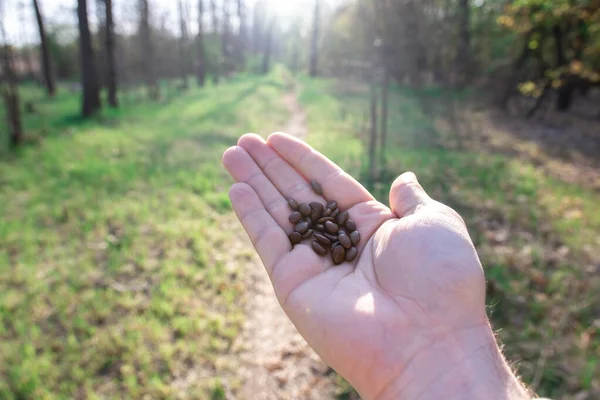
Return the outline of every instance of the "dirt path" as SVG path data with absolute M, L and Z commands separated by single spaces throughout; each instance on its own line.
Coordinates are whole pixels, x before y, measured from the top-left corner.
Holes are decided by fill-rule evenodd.
M 227 397 L 239 400 L 253 399 L 260 400 L 308 399 L 315 400 L 334 399 L 335 386 L 329 369 L 306 343 L 281 309 L 259 258 L 253 252 L 249 255 L 250 243 L 237 224 L 234 248 L 238 249 L 238 254 L 246 249 L 245 260 L 235 260 L 246 263 L 242 268 L 248 272 L 247 291 L 247 309 L 246 320 L 241 334 L 234 345 L 234 349 L 239 356 L 235 370 L 236 378 L 241 383 L 238 389 L 229 390 Z M 283 102 L 290 112 L 291 117 L 284 131 L 302 138 L 307 134 L 306 115 L 298 103 L 295 92 L 290 92 L 283 97 Z

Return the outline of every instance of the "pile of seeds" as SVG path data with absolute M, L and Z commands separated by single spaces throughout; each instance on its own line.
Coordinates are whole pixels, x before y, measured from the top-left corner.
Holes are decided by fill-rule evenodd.
M 289 221 L 294 225 L 294 231 L 288 236 L 293 246 L 300 243 L 306 239 L 312 239 L 312 248 L 318 254 L 325 257 L 331 249 L 333 263 L 338 265 L 346 261 L 350 262 L 356 259 L 358 252 L 357 246 L 361 240 L 361 236 L 357 229 L 356 223 L 350 218 L 348 212 L 340 210 L 336 201 L 329 201 L 324 205 L 318 202 L 305 203 L 299 204 L 293 199 L 289 197 L 288 204 L 293 211 L 289 217 Z M 314 192 L 320 195 L 324 194 L 322 188 L 315 180 L 311 182 Z

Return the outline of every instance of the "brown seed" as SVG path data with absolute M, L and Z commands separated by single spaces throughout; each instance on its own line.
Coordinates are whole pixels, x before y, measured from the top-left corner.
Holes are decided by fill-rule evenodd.
M 341 244 L 337 241 L 335 241 L 331 246 L 332 251 L 337 247 L 341 246 Z
M 328 208 L 332 210 L 332 211 L 336 209 L 338 206 L 337 202 L 335 201 L 330 201 L 326 204 L 326 208 Z
M 340 210 L 336 208 L 336 209 L 333 210 L 331 214 L 331 217 L 335 218 L 339 215 L 340 211 Z
M 302 240 L 302 236 L 301 234 L 297 232 L 294 232 L 289 235 L 289 239 L 293 246 L 294 245 L 300 243 Z
M 343 226 L 347 221 L 349 217 L 349 215 L 347 211 L 343 211 L 345 212 L 341 212 L 336 218 L 336 221 L 338 225 Z
M 294 224 L 298 223 L 302 218 L 302 216 L 300 212 L 296 211 L 289 215 L 289 221 Z
M 315 230 L 320 231 L 321 231 L 321 232 L 325 230 L 325 228 L 323 224 L 318 224 L 315 226 Z
M 348 236 L 344 234 L 340 234 L 338 237 L 340 243 L 344 248 L 348 249 L 352 247 L 352 243 L 349 236 Z
M 322 217 L 316 222 L 320 224 L 324 224 L 328 221 L 335 222 L 334 218 L 330 217 Z
M 348 233 L 342 228 L 340 228 L 337 234 L 338 234 L 338 236 L 342 234 L 348 235 Z
M 318 233 L 314 233 L 314 238 L 322 244 L 327 246 L 331 245 L 332 241 L 325 236 L 325 235 Z
M 325 208 L 325 209 L 322 214 L 323 217 L 327 217 L 330 216 L 331 212 L 331 209 L 329 208 Z
M 349 219 L 346 223 L 345 225 L 348 231 L 351 232 L 355 231 L 357 227 L 355 222 L 351 219 Z
M 301 234 L 304 234 L 309 228 L 309 223 L 306 221 L 302 221 L 295 225 L 295 231 Z
M 302 235 L 303 239 L 307 239 L 311 237 L 312 236 L 314 231 L 312 230 L 314 229 L 309 229 Z
M 327 237 L 333 243 L 338 241 L 338 239 L 337 235 L 334 235 L 326 232 L 322 234 Z
M 325 224 L 326 231 L 332 234 L 336 233 L 339 229 L 338 225 L 331 221 L 327 221 Z
M 355 231 L 351 233 L 350 236 L 351 241 L 354 246 L 358 245 L 361 239 L 361 236 L 359 232 L 357 231 Z
M 304 217 L 304 222 L 305 220 L 308 224 L 309 228 L 312 228 L 312 221 L 310 217 L 306 217 L 305 219 Z
M 311 185 L 315 193 L 319 194 L 317 195 L 322 195 L 323 193 L 322 187 L 315 181 L 313 179 L 311 182 Z
M 308 205 L 310 205 L 311 209 L 316 210 L 314 209 L 318 209 L 322 212 L 324 209 L 324 205 L 318 202 L 312 202 Z
M 312 209 L 311 214 L 311 218 L 313 222 L 315 222 L 321 218 L 321 210 L 317 209 Z
M 334 264 L 338 265 L 344 262 L 346 254 L 345 250 L 343 246 L 338 246 L 333 249 L 332 254 L 332 259 L 334 263 Z
M 308 204 L 304 203 L 303 203 L 299 205 L 299 211 L 304 217 L 309 216 L 312 210 L 310 206 Z
M 347 250 L 345 258 L 347 259 L 345 260 L 350 262 L 355 260 L 358 254 L 358 250 L 356 247 L 352 247 L 348 250 Z
M 290 197 L 290 198 L 287 199 L 288 204 L 291 209 L 295 211 L 298 210 L 299 205 L 298 204 L 294 199 Z
M 327 249 L 317 241 L 316 240 L 312 242 L 312 247 L 315 252 L 320 255 L 326 255 L 327 253 Z

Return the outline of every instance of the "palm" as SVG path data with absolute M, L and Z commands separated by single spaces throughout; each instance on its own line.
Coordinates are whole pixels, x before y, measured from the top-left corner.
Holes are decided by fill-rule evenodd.
M 378 202 L 357 182 L 324 157 L 303 143 L 286 135 L 275 134 L 265 143 L 259 136 L 247 135 L 240 139 L 239 145 L 225 153 L 224 162 L 235 180 L 243 183 L 235 185 L 230 193 L 234 208 L 251 238 L 269 273 L 279 300 L 287 314 L 307 341 L 325 361 L 356 385 L 366 380 L 378 387 L 385 387 L 405 366 L 411 357 L 429 344 L 427 337 L 433 332 L 465 328 L 486 321 L 483 306 L 484 288 L 482 271 L 463 223 L 453 211 L 421 194 L 410 195 L 410 185 L 399 184 L 391 193 L 392 210 Z M 285 197 L 291 196 L 300 201 L 324 200 L 311 191 L 306 179 L 314 179 L 321 182 L 328 200 L 337 200 L 342 209 L 348 209 L 362 235 L 358 260 L 335 267 L 329 257 L 318 257 L 307 243 L 291 247 L 287 238 L 292 226 L 286 221 L 289 213 Z M 449 313 L 446 304 L 461 303 Z M 401 348 L 396 347 L 398 342 L 407 344 Z

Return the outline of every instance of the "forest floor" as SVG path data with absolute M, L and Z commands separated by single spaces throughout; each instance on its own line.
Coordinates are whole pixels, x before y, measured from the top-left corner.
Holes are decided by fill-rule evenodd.
M 294 399 L 329 400 L 335 398 L 336 389 L 332 371 L 320 359 L 300 335 L 281 308 L 276 298 L 270 281 L 258 256 L 254 253 L 243 265 L 246 277 L 246 309 L 245 322 L 240 333 L 235 342 L 231 362 L 235 364 L 234 379 L 243 381 L 238 391 L 229 392 L 228 399 L 248 400 L 252 399 L 271 400 L 290 400 Z M 294 88 L 283 96 L 282 101 L 290 116 L 286 126 L 280 130 L 305 140 L 307 135 L 306 116 L 297 100 Z M 235 249 L 246 249 L 252 246 L 238 222 L 225 229 L 233 233 L 231 244 L 226 247 L 234 249 L 233 255 L 235 259 Z
M 238 76 L 220 84 L 183 93 L 163 87 L 164 98 L 158 105 L 143 101 L 144 91 L 129 91 L 122 96 L 123 107 L 86 122 L 78 118 L 79 96 L 63 89 L 54 100 L 47 100 L 38 88 L 24 87 L 22 97 L 35 103 L 35 112 L 24 117 L 28 144 L 14 155 L 0 154 L 0 398 L 87 398 L 91 397 L 245 399 L 357 397 L 311 352 L 280 309 L 264 270 L 232 211 L 226 194 L 231 182 L 220 163 L 220 154 L 244 132 L 253 131 L 264 135 L 283 129 L 302 137 L 365 183 L 366 161 L 368 90 L 360 85 L 300 77 L 293 94 L 281 69 L 267 77 Z M 600 255 L 599 172 L 593 158 L 598 122 L 569 121 L 528 121 L 502 116 L 457 97 L 458 112 L 449 114 L 446 99 L 428 97 L 432 108 L 427 115 L 415 95 L 396 87 L 391 94 L 388 142 L 379 166 L 380 178 L 370 186 L 380 201 L 386 202 L 390 182 L 400 173 L 411 168 L 432 196 L 454 207 L 464 216 L 487 273 L 490 316 L 507 354 L 525 380 L 542 395 L 557 399 L 589 400 L 600 397 Z

